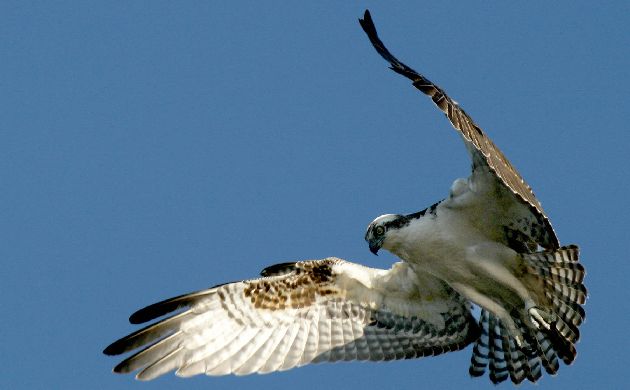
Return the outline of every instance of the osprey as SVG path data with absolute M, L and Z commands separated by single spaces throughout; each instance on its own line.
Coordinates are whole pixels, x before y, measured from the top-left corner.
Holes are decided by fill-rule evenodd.
M 288 369 L 310 363 L 354 360 L 375 361 L 417 358 L 462 349 L 474 342 L 469 374 L 480 377 L 487 369 L 494 384 L 510 378 L 514 383 L 539 380 L 543 370 L 554 375 L 559 368 L 559 358 L 569 365 L 574 360 L 586 293 L 583 281 L 585 270 L 578 261 L 577 246 L 561 247 L 548 218 L 534 194 L 508 160 L 478 126 L 443 90 L 393 56 L 380 41 L 368 10 L 359 22 L 378 53 L 390 63 L 392 70 L 410 79 L 415 87 L 431 98 L 463 138 L 472 160 L 472 174 L 466 179 L 456 179 L 447 198 L 420 212 L 407 215 L 386 214 L 369 223 L 365 238 L 373 254 L 384 248 L 402 259 L 387 270 L 371 268 L 336 258 L 277 264 L 262 270 L 260 278 L 225 284 L 162 301 L 135 312 L 128 320 L 135 325 L 172 314 L 110 344 L 103 353 L 115 356 L 140 349 L 113 368 L 118 374 L 138 371 L 136 379 L 149 380 L 174 370 L 178 376 L 264 373 Z M 472 314 L 472 302 L 482 308 L 478 321 Z

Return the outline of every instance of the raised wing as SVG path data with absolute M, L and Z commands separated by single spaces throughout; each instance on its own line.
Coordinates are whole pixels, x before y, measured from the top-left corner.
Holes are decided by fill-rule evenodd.
M 370 360 L 374 361 L 415 358 L 462 349 L 477 338 L 479 331 L 467 302 L 444 283 L 428 275 L 418 275 L 405 263 L 397 263 L 389 270 L 372 269 L 335 258 L 281 264 L 264 269 L 262 278 L 223 285 L 156 303 L 138 311 L 129 318 L 131 323 L 143 323 L 179 309 L 184 310 L 135 332 L 109 345 L 103 352 L 109 355 L 117 355 L 143 348 L 113 368 L 116 373 L 127 373 L 138 370 L 137 379 L 150 380 L 175 369 L 177 375 L 185 377 L 203 373 L 210 375 L 265 373 L 322 361 Z
M 359 20 L 362 27 L 368 36 L 373 46 L 382 57 L 390 63 L 390 68 L 396 72 L 410 79 L 415 87 L 425 94 L 429 96 L 439 109 L 444 112 L 454 128 L 461 134 L 471 155 L 473 167 L 481 165 L 489 167 L 496 175 L 499 180 L 522 202 L 527 205 L 543 227 L 538 244 L 549 249 L 559 248 L 559 242 L 545 212 L 529 186 L 500 150 L 474 122 L 466 112 L 439 87 L 425 77 L 403 63 L 390 53 L 378 36 L 376 29 L 369 12 L 366 9 L 364 19 Z

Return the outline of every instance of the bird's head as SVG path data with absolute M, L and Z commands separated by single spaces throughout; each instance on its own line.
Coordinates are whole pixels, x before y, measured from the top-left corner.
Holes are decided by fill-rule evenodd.
M 405 216 L 396 214 L 387 214 L 378 217 L 369 224 L 365 235 L 365 239 L 369 246 L 371 252 L 376 255 L 381 247 L 385 246 L 387 250 L 386 242 L 388 237 L 388 233 L 391 233 L 391 231 L 399 228 L 406 223 L 407 218 Z

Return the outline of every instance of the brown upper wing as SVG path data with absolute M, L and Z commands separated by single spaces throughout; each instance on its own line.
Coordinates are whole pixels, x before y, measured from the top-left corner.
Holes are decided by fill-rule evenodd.
M 440 88 L 425 77 L 403 63 L 393 56 L 378 37 L 376 29 L 369 12 L 366 9 L 364 19 L 358 20 L 374 47 L 381 56 L 390 63 L 391 69 L 411 80 L 416 88 L 430 97 L 437 107 L 444 112 L 455 129 L 463 136 L 473 161 L 473 167 L 483 164 L 489 167 L 503 184 L 516 195 L 519 200 L 528 205 L 532 212 L 536 216 L 543 228 L 539 244 L 546 248 L 559 248 L 559 242 L 549 220 L 540 203 L 529 186 L 500 150 L 474 122 L 467 113 Z

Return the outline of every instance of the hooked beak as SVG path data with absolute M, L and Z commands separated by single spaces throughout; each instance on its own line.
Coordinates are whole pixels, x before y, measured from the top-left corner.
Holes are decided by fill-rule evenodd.
M 370 250 L 374 255 L 378 255 L 378 252 L 380 248 L 381 247 L 379 243 L 374 241 L 370 241 L 372 242 L 369 242 L 369 248 Z

